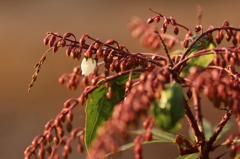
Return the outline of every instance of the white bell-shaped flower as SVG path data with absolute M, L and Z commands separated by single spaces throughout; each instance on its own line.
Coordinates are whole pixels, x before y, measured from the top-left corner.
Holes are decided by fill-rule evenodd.
M 82 74 L 83 75 L 88 76 L 89 74 L 93 72 L 96 67 L 96 61 L 92 58 L 86 58 L 88 59 L 84 58 L 83 59 L 81 64 Z

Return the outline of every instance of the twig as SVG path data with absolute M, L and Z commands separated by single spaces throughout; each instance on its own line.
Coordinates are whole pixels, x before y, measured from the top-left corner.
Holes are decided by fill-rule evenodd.
M 155 32 L 158 36 L 161 42 L 164 47 L 165 55 L 167 56 L 168 60 L 167 60 L 169 64 L 170 67 L 173 67 L 174 65 L 169 54 L 166 44 L 165 45 L 164 41 L 160 35 L 158 31 L 155 31 Z
M 213 144 L 216 140 L 218 136 L 224 127 L 226 123 L 227 123 L 230 118 L 232 114 L 232 110 L 229 110 L 224 116 L 218 125 L 213 134 L 210 138 L 208 142 L 208 146 L 211 147 L 212 147 Z
M 33 75 L 32 74 L 32 79 L 28 87 L 28 92 L 30 92 L 31 88 L 32 87 L 33 87 L 35 81 L 36 81 L 38 73 L 40 72 L 41 66 L 44 62 L 46 59 L 46 57 L 48 54 L 53 48 L 48 49 L 45 53 L 44 51 L 44 53 L 39 61 L 39 62 L 36 63 L 34 67 L 35 67 L 35 71 Z
M 202 7 L 198 5 L 197 8 L 198 11 L 197 16 L 197 25 L 200 25 L 201 24 L 202 12 Z
M 196 121 L 188 104 L 186 100 L 185 101 L 185 107 L 184 105 L 185 110 L 186 114 L 185 112 L 185 116 L 187 119 L 189 124 L 192 129 L 194 135 L 196 139 L 196 143 L 199 143 L 200 141 L 204 141 L 203 138 L 204 140 L 204 136 L 202 132 L 200 131 Z
M 202 113 L 201 106 L 200 97 L 196 92 L 194 88 L 193 87 L 192 93 L 193 91 L 193 103 L 195 110 L 196 115 L 195 117 L 197 121 L 198 126 L 201 132 L 204 132 L 204 129 L 202 121 L 202 116 L 203 118 Z

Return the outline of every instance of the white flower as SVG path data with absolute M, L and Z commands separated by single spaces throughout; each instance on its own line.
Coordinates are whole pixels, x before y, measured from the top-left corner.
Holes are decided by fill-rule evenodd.
M 96 66 L 96 61 L 92 58 L 87 58 L 89 59 L 84 58 L 82 61 L 81 66 L 82 71 L 82 75 L 86 75 L 87 76 L 94 71 L 94 70 Z

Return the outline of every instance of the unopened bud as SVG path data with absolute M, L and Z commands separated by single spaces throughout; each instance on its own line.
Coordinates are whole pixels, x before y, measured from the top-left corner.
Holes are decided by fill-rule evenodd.
M 164 26 L 161 28 L 161 31 L 164 35 L 166 32 L 167 28 L 168 27 Z
M 174 26 L 174 30 L 173 31 L 175 35 L 178 35 L 179 31 L 178 27 L 176 26 Z
M 44 38 L 43 42 L 45 46 L 46 45 L 47 45 L 49 41 L 48 37 Z
M 198 32 L 202 30 L 202 25 L 199 25 L 195 26 L 195 32 Z
M 152 23 L 154 19 L 153 18 L 149 18 L 147 21 L 148 24 Z
M 228 21 L 224 21 L 222 26 L 226 26 L 225 27 L 229 26 L 229 22 Z
M 157 15 L 154 19 L 154 20 L 157 24 L 160 20 L 160 17 L 158 16 Z
M 49 41 L 49 43 L 48 43 L 51 48 L 53 46 L 56 39 L 56 38 L 53 34 Z

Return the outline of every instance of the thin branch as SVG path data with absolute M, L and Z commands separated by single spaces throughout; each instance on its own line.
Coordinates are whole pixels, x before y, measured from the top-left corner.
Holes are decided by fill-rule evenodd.
M 41 66 L 44 62 L 45 61 L 48 54 L 53 48 L 50 48 L 45 52 L 44 53 L 39 61 L 39 62 L 36 63 L 34 67 L 35 67 L 35 71 L 33 75 L 32 74 L 32 79 L 28 87 L 28 92 L 32 91 L 31 90 L 31 87 L 33 87 L 35 81 L 36 81 L 39 71 L 40 73 Z
M 168 60 L 167 60 L 170 67 L 173 67 L 174 65 L 168 51 L 166 44 L 165 45 L 164 41 L 160 35 L 158 31 L 155 31 L 155 32 L 158 36 L 161 42 L 164 47 L 165 55 L 167 56 Z
M 208 142 L 208 146 L 211 147 L 213 146 L 213 144 L 216 140 L 218 136 L 224 127 L 226 123 L 227 123 L 230 118 L 232 114 L 232 110 L 229 110 L 224 116 L 218 125 L 213 134 L 210 138 Z
M 202 132 L 200 131 L 196 121 L 188 104 L 186 100 L 185 101 L 185 106 L 184 106 L 186 114 L 185 115 L 185 116 L 187 119 L 190 126 L 191 127 L 196 140 L 196 143 L 199 143 L 200 141 L 204 141 L 203 138 L 204 140 L 204 136 Z
M 215 28 L 208 30 L 200 35 L 195 39 L 192 41 L 192 42 L 185 51 L 181 57 L 180 61 L 178 62 L 181 62 L 190 51 L 193 47 L 194 44 L 195 46 L 195 43 L 199 41 L 201 38 L 205 36 L 209 33 L 211 33 L 218 30 L 231 30 L 240 31 L 240 28 L 230 27 L 218 27 L 220 28 Z
M 202 121 L 202 116 L 203 118 L 202 114 L 201 105 L 200 99 L 201 101 L 200 97 L 195 90 L 195 89 L 194 87 L 192 91 L 193 93 L 193 103 L 195 110 L 196 115 L 195 117 L 197 121 L 198 126 L 201 132 L 204 132 L 204 129 Z
M 197 25 L 200 25 L 201 24 L 202 12 L 202 7 L 198 5 L 197 8 L 198 11 L 197 16 Z

